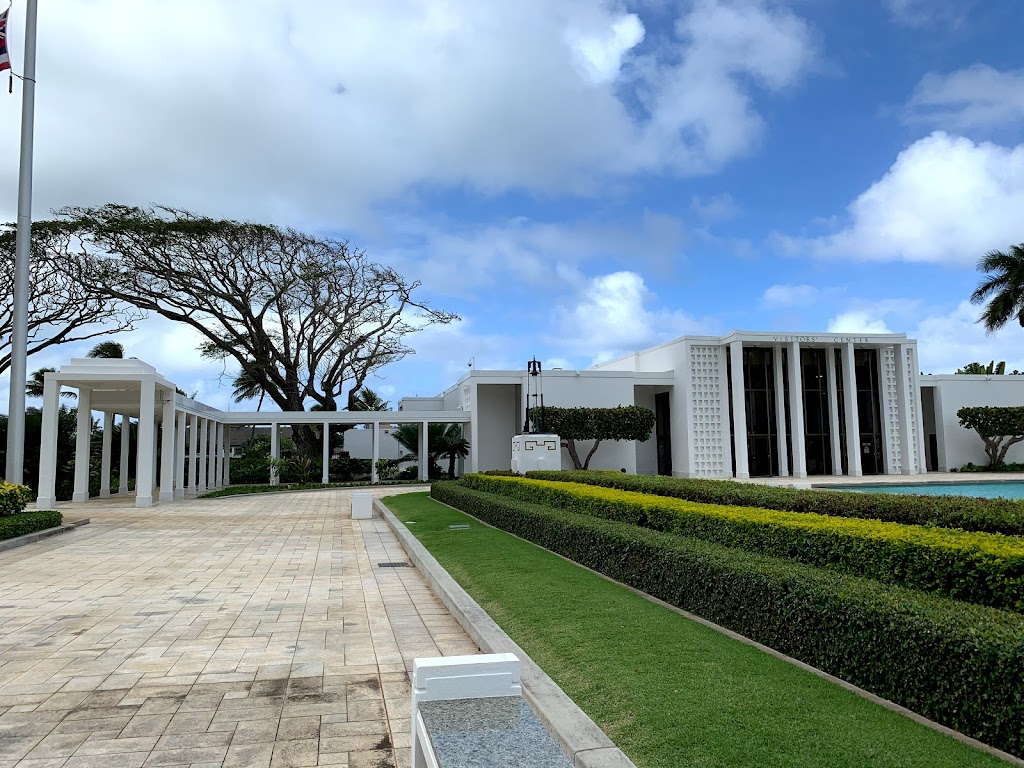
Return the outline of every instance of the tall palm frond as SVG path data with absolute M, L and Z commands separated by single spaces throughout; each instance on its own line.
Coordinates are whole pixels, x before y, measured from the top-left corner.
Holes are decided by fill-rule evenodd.
M 374 391 L 367 387 L 363 387 L 352 394 L 349 404 L 349 410 L 354 411 L 387 411 L 389 408 L 389 403 L 385 401 Z
M 987 275 L 971 295 L 970 300 L 973 305 L 986 305 L 978 321 L 984 325 L 987 334 L 991 334 L 1002 328 L 1014 318 L 1024 328 L 1024 243 L 1010 247 L 1008 252 L 994 250 L 988 253 L 977 262 L 977 269 Z
M 26 396 L 38 398 L 43 397 L 44 387 L 44 374 L 48 372 L 53 372 L 57 369 L 51 368 L 42 368 L 33 372 L 26 384 Z M 71 398 L 76 397 L 76 393 L 69 391 L 61 391 L 60 396 Z
M 104 341 L 95 345 L 87 354 L 87 358 L 110 359 L 124 359 L 124 349 L 123 345 L 115 341 Z

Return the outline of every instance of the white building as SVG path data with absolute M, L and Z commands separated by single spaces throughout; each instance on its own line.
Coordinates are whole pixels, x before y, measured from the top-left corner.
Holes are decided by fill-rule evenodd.
M 955 412 L 965 405 L 1024 405 L 1024 376 L 920 375 L 916 342 L 901 334 L 797 334 L 737 331 L 722 337 L 687 336 L 583 370 L 552 370 L 532 379 L 526 371 L 472 370 L 436 398 L 404 398 L 395 412 L 222 412 L 176 393 L 174 385 L 142 361 L 77 359 L 45 378 L 38 506 L 45 509 L 54 505 L 57 397 L 61 386 L 78 389 L 81 410 L 74 501 L 88 499 L 88 418 L 93 411 L 103 414 L 104 433 L 100 496 L 110 493 L 111 423 L 137 419 L 137 507 L 152 504 L 154 489 L 162 501 L 230 483 L 230 453 L 224 431 L 229 426 L 262 425 L 270 429 L 272 456 L 278 456 L 281 426 L 361 424 L 369 429 L 350 431 L 366 443 L 359 448 L 373 460 L 392 454 L 389 430 L 393 424 L 414 423 L 420 426 L 419 476 L 427 480 L 427 424 L 461 424 L 472 447 L 463 471 L 510 468 L 512 437 L 526 431 L 526 408 L 539 404 L 538 388 L 547 406 L 646 406 L 656 413 L 656 427 L 649 441 L 603 443 L 590 467 L 686 477 L 729 477 L 894 474 L 910 475 L 987 462 L 980 437 L 959 425 Z M 1007 461 L 1024 461 L 1024 443 L 1011 449 Z M 120 476 L 125 477 L 128 451 L 122 444 Z M 563 449 L 562 466 L 572 466 Z

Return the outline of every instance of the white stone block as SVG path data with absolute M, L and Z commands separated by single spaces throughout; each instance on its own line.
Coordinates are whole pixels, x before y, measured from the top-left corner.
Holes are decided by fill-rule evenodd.
M 372 516 L 372 494 L 368 492 L 352 492 L 352 519 L 370 519 Z
M 523 434 L 512 437 L 512 454 L 511 467 L 512 471 L 524 474 L 528 471 L 537 470 L 561 470 L 561 448 L 559 435 L 549 434 Z

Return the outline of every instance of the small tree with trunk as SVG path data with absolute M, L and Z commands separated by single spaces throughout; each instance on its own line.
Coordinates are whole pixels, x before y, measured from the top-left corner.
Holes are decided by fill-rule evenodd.
M 589 463 L 603 440 L 630 440 L 645 441 L 650 437 L 655 425 L 655 413 L 650 409 L 638 406 L 618 406 L 613 408 L 555 407 L 529 408 L 529 418 L 536 425 L 543 424 L 544 431 L 558 435 L 561 440 L 561 445 L 567 449 L 575 469 L 589 469 Z M 593 445 L 582 463 L 576 445 L 576 440 L 594 440 Z
M 996 467 L 1002 465 L 1010 447 L 1024 440 L 1024 406 L 1000 407 L 981 406 L 977 407 L 964 407 L 958 410 L 957 415 L 961 426 L 976 430 L 984 443 L 990 467 Z

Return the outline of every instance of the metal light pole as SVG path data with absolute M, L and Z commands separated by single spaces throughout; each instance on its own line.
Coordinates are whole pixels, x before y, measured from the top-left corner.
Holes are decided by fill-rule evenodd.
M 6 480 L 20 484 L 23 480 L 25 429 L 25 383 L 27 376 L 28 297 L 29 293 L 33 162 L 34 106 L 36 67 L 37 0 L 27 0 L 23 78 L 23 93 L 20 164 L 16 243 L 15 279 L 13 294 L 13 309 L 6 465 Z

